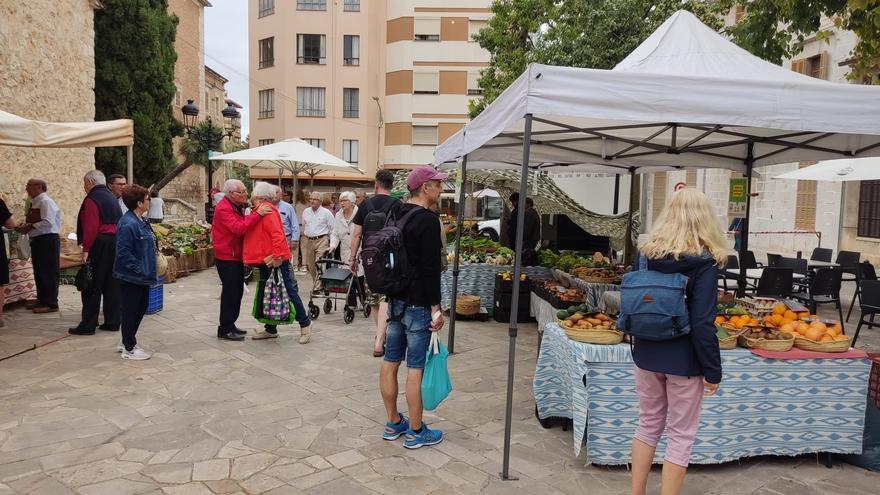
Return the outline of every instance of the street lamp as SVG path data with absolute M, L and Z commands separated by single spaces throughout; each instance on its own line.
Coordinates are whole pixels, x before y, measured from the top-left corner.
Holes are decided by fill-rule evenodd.
M 234 105 L 233 106 L 230 102 L 227 107 L 221 111 L 224 118 L 224 126 L 227 136 L 231 138 L 240 128 L 240 119 L 241 115 Z
M 196 126 L 198 119 L 199 110 L 194 104 L 194 100 L 189 99 L 185 105 L 181 107 L 181 112 L 183 116 L 183 122 L 186 129 L 188 133 Z
M 205 149 L 208 149 L 214 141 L 213 136 L 203 133 L 197 131 L 199 109 L 190 98 L 186 104 L 181 107 L 181 113 L 183 118 L 183 122 L 189 137 L 200 142 Z M 214 210 L 213 202 L 211 196 L 211 190 L 213 182 L 212 173 L 212 165 L 208 155 L 206 162 L 207 180 L 207 191 L 208 199 L 205 205 L 205 218 L 207 223 L 212 223 Z M 207 122 L 211 122 L 210 115 Z
M 372 98 L 376 103 L 378 107 L 379 115 L 379 119 L 377 127 L 377 171 L 380 167 L 380 156 L 381 132 L 384 125 L 384 121 L 379 96 L 373 96 Z

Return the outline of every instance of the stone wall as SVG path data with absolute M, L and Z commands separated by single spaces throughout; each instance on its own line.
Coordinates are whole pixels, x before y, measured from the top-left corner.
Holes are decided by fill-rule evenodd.
M 94 52 L 94 2 L 89 0 L 34 0 L 27 2 L 0 2 L 0 108 L 23 117 L 47 121 L 93 121 L 95 109 L 94 82 L 95 73 Z M 63 232 L 75 231 L 75 218 L 84 193 L 80 178 L 94 166 L 94 148 L 52 149 L 0 147 L 0 189 L 9 199 L 16 220 L 22 219 L 26 180 L 32 176 L 40 176 L 48 182 L 50 196 L 58 203 L 63 213 Z

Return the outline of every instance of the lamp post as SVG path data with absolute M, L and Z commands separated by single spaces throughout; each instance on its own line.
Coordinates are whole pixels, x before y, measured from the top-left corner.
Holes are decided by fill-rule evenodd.
M 381 104 L 378 96 L 373 96 L 372 98 L 376 103 L 378 107 L 379 113 L 379 121 L 377 127 L 377 171 L 380 167 L 380 155 L 381 133 L 382 129 L 384 125 L 384 121 L 383 117 Z

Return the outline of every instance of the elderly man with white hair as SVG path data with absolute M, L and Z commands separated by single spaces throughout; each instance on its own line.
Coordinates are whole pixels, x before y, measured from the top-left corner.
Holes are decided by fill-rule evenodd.
M 310 195 L 310 206 L 303 211 L 303 226 L 301 238 L 301 246 L 303 257 L 303 263 L 312 279 L 315 290 L 319 290 L 323 288 L 317 279 L 316 266 L 316 260 L 325 254 L 329 249 L 329 236 L 333 229 L 335 220 L 330 210 L 321 206 L 322 198 L 320 193 L 313 191 Z
M 246 217 L 244 211 L 248 201 L 248 191 L 240 180 L 230 179 L 225 182 L 223 189 L 224 197 L 216 206 L 212 226 L 212 244 L 214 249 L 215 265 L 222 284 L 219 323 L 217 335 L 219 339 L 238 341 L 244 340 L 245 331 L 237 328 L 235 324 L 239 316 L 244 287 L 244 270 L 243 255 L 244 235 L 259 222 L 261 217 L 273 212 L 273 207 L 264 204 L 252 215 Z
M 118 200 L 106 185 L 106 177 L 100 170 L 92 170 L 85 174 L 83 182 L 87 197 L 83 200 L 77 219 L 77 240 L 83 251 L 83 262 L 88 264 L 91 268 L 93 276 L 91 286 L 86 290 L 82 291 L 81 296 L 83 306 L 81 320 L 77 326 L 69 329 L 69 333 L 75 335 L 94 335 L 96 327 L 109 331 L 118 331 L 120 324 L 120 302 L 118 285 L 112 275 L 116 251 L 116 233 L 117 223 L 122 215 Z M 98 318 L 103 297 L 104 323 L 98 327 Z

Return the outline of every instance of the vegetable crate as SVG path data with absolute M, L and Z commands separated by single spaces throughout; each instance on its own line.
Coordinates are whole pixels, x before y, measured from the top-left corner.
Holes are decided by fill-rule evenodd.
M 151 315 L 160 312 L 163 308 L 164 281 L 164 277 L 159 277 L 159 281 L 156 285 L 150 286 L 148 296 L 148 304 L 146 312 L 147 315 Z

